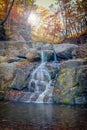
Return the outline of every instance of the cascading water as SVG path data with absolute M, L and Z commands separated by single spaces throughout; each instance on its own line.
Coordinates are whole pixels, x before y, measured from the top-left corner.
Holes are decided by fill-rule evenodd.
M 41 64 L 32 72 L 29 83 L 28 87 L 31 92 L 32 90 L 32 95 L 30 97 L 29 102 L 43 103 L 44 102 L 51 102 L 52 93 L 53 89 L 53 87 L 51 87 L 51 78 L 48 68 L 46 66 L 47 58 L 44 52 L 45 51 L 41 51 Z M 47 97 L 47 99 L 44 98 Z M 36 95 L 38 96 L 35 96 Z M 44 101 L 45 100 L 47 101 Z
M 54 55 L 54 60 L 53 62 L 49 62 L 48 64 L 47 59 L 47 54 L 50 54 L 46 52 L 48 51 L 47 50 L 43 51 L 43 49 L 40 54 L 41 54 L 41 63 L 36 69 L 35 67 L 31 74 L 27 80 L 28 82 L 28 87 L 27 85 L 28 90 L 27 92 L 25 91 L 20 92 L 16 91 L 15 90 L 14 94 L 11 95 L 10 91 L 8 95 L 7 93 L 7 97 L 9 101 L 9 96 L 11 96 L 11 100 L 14 101 L 27 102 L 27 103 L 31 102 L 38 103 L 52 103 L 52 96 L 54 85 L 56 81 L 59 67 L 59 63 L 57 61 L 56 63 L 55 57 Z
M 54 62 L 57 62 L 57 57 L 55 51 L 54 52 Z

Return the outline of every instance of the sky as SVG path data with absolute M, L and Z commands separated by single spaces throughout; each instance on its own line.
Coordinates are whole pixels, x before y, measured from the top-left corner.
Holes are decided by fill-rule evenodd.
M 42 6 L 46 8 L 50 8 L 48 7 L 53 3 L 54 5 L 55 1 L 56 0 L 36 0 L 36 4 L 40 6 Z

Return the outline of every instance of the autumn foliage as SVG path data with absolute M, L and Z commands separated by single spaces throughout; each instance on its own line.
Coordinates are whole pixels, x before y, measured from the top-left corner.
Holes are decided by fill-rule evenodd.
M 55 0 L 57 8 L 55 12 L 52 12 L 49 7 L 49 9 L 47 9 L 42 6 L 42 7 L 34 4 L 32 5 L 33 0 L 15 0 L 13 7 L 10 14 L 9 18 L 7 22 L 11 25 L 12 21 L 14 24 L 11 28 L 15 28 L 15 25 L 18 26 L 22 24 L 30 24 L 31 28 L 32 37 L 33 41 L 41 41 L 48 42 L 52 43 L 53 41 L 55 43 L 66 37 L 78 37 L 83 34 L 86 33 L 87 33 L 87 7 L 86 9 L 87 1 L 85 0 L 80 0 L 82 1 L 74 0 Z M 6 15 L 6 13 L 8 10 L 10 6 L 10 0 L 0 0 L 0 21 L 3 20 Z M 32 15 L 32 13 L 36 15 L 36 19 L 33 21 L 37 24 L 31 24 L 34 22 L 29 22 L 28 18 L 31 17 L 28 15 Z M 22 31 L 16 29 L 13 30 L 15 30 L 19 33 Z M 5 27 L 8 28 L 10 27 Z M 11 29 L 10 30 L 11 32 Z

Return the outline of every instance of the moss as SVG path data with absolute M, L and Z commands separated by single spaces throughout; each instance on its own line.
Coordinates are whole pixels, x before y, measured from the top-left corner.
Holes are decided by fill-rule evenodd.
M 68 68 L 64 68 L 60 70 L 59 75 L 57 79 L 57 81 L 54 87 L 54 96 L 55 102 L 58 102 L 60 98 L 61 103 L 62 102 L 63 103 L 70 103 L 75 101 L 75 97 L 76 98 L 79 96 L 83 95 L 87 95 L 87 79 L 86 81 L 87 73 L 87 69 L 82 66 L 82 67 L 77 66 L 79 67 L 74 68 L 76 67 Z M 60 97 L 59 96 L 58 97 L 59 93 L 57 95 L 56 93 L 57 89 L 62 89 L 61 93 L 60 93 Z
M 78 97 L 76 96 L 78 95 L 74 94 L 72 95 L 72 99 L 74 99 Z
M 62 98 L 62 103 L 70 103 L 70 99 L 68 98 L 64 98 L 63 100 Z
M 11 81 L 8 81 L 8 82 L 4 80 L 3 80 L 0 85 L 0 91 L 3 91 L 1 90 L 5 91 L 9 90 L 11 85 Z

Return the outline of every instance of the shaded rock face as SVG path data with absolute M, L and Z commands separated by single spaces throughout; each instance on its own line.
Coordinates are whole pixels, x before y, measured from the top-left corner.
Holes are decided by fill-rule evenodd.
M 40 55 L 36 49 L 30 48 L 29 47 L 26 43 L 27 42 L 0 42 L 0 61 L 3 61 L 3 59 L 5 56 L 5 60 L 4 61 L 10 63 L 14 62 L 18 62 L 19 60 L 19 62 L 24 59 L 28 60 L 29 61 L 35 61 L 33 62 L 38 61 L 40 61 Z
M 9 89 L 13 79 L 13 75 L 15 67 L 15 64 L 1 63 L 0 66 L 0 90 L 8 90 Z
M 34 67 L 34 64 L 29 64 L 28 62 L 24 64 L 23 63 L 19 63 L 16 68 L 14 72 L 14 78 L 11 85 L 11 89 L 20 90 L 26 90 L 28 86 L 28 82 L 30 82 L 28 80 L 31 72 Z
M 1 25 L 1 23 L 0 23 L 0 41 L 6 41 L 7 40 L 6 33 L 5 33 L 4 25 Z M 1 21 L 0 21 L 1 22 Z
M 55 45 L 49 44 L 45 44 L 47 45 L 41 44 L 41 47 L 37 42 L 35 46 L 34 46 L 37 50 L 41 50 L 41 49 L 45 51 L 46 51 L 46 52 L 48 56 L 48 61 L 53 60 L 54 56 L 54 51 L 57 57 L 57 59 L 58 61 L 72 59 L 73 58 L 72 53 L 73 49 L 78 48 L 78 46 L 73 44 L 67 44 L 69 43 L 64 44 L 66 43 L 60 44 L 53 44 Z
M 61 59 L 65 60 L 72 59 L 72 53 L 73 49 L 78 48 L 78 46 L 73 44 L 67 44 L 69 43 L 65 44 L 64 43 L 62 44 L 54 45 L 54 49 L 58 58 L 61 60 Z
M 85 45 L 81 45 L 77 48 L 74 48 L 72 52 L 72 55 L 74 59 L 79 58 L 87 58 L 87 44 L 83 44 Z
M 17 58 L 23 58 L 28 60 L 29 61 L 40 61 L 41 49 L 45 51 L 47 56 L 47 61 L 53 61 L 54 59 L 54 52 L 58 61 L 72 59 L 73 56 L 72 55 L 73 48 L 74 49 L 79 47 L 73 44 L 58 44 L 60 45 L 56 44 L 57 45 L 53 44 L 55 45 L 45 44 L 45 45 L 43 44 L 34 46 L 33 50 L 32 48 L 28 48 L 30 47 L 24 42 L 23 43 L 21 42 L 6 42 L 2 43 L 1 41 L 0 46 L 0 56 L 7 56 L 7 60 L 5 61 L 12 63 L 10 62 L 19 61 L 21 60 Z
M 1 63 L 0 66 L 0 91 L 3 90 L 10 90 L 12 89 L 21 90 L 25 88 L 26 88 L 28 75 L 29 75 L 31 71 L 34 66 L 33 64 L 29 64 L 28 62 L 21 63 L 23 62 L 15 62 L 13 63 Z
M 29 46 L 25 43 L 27 42 L 15 42 L 7 41 L 5 42 L 0 42 L 0 56 L 4 56 L 13 57 L 21 56 L 25 56 L 26 53 L 29 48 Z
M 87 60 L 84 60 L 80 59 L 78 60 L 71 60 L 64 62 L 61 64 L 61 68 L 56 82 L 54 89 L 53 98 L 55 103 L 60 103 L 75 104 L 87 104 L 87 64 L 85 64 L 87 61 Z
M 37 92 L 33 83 L 33 81 L 30 87 L 29 84 L 30 86 L 30 81 L 32 80 L 31 78 L 31 74 L 34 71 L 31 71 L 31 73 L 30 72 L 31 68 L 33 67 L 31 65 L 29 68 L 29 65 L 25 65 L 20 67 L 19 69 L 18 66 L 21 66 L 17 64 L 16 66 L 16 70 L 14 72 L 15 76 L 14 74 L 14 79 L 11 85 L 11 91 L 7 91 L 0 93 L 0 99 L 1 99 L 19 102 L 35 102 L 37 103 L 41 101 L 42 103 L 46 102 L 44 103 L 50 103 L 54 102 L 52 100 L 52 95 L 54 83 L 52 82 L 51 82 L 49 87 L 47 81 L 48 80 L 52 80 L 53 82 L 55 78 L 58 71 L 57 65 L 56 67 L 54 64 L 47 63 L 46 66 L 48 69 L 50 76 L 51 79 L 48 79 L 48 77 L 43 77 L 47 79 L 44 79 L 45 81 L 40 82 L 41 80 L 37 83 L 39 83 L 37 87 L 39 88 L 38 92 Z M 35 68 L 34 70 L 37 69 L 37 64 Z M 37 78 L 36 76 L 35 74 L 35 78 Z M 39 100 L 40 98 L 41 96 L 41 100 Z M 28 88 L 29 86 L 30 88 L 30 89 Z M 29 76 L 29 72 L 30 74 Z M 41 78 L 40 76 L 39 78 Z M 43 94 L 44 92 L 44 96 Z M 43 95 L 43 99 L 42 97 Z M 39 70 L 38 71 L 39 73 Z M 44 84 L 45 83 L 47 84 Z
M 71 38 L 65 38 L 63 41 L 63 43 L 68 43 L 68 42 L 72 44 L 73 44 L 73 43 L 77 45 L 82 44 L 86 44 L 87 42 L 87 34 L 85 34 L 81 35 L 82 36 L 75 38 L 77 37 Z
M 79 104 L 87 104 L 87 60 L 85 59 L 80 59 L 70 60 L 68 59 L 72 59 L 74 55 L 73 50 L 78 50 L 78 46 L 71 44 L 65 44 L 53 45 L 53 46 L 49 44 L 43 45 L 37 45 L 36 48 L 30 49 L 25 43 L 21 43 L 17 42 L 18 43 L 12 42 L 14 43 L 8 42 L 1 42 L 0 45 L 0 91 L 7 91 L 12 90 L 10 91 L 16 90 L 18 92 L 13 95 L 15 96 L 10 95 L 13 93 L 7 94 L 7 98 L 10 100 L 12 97 L 12 100 L 21 101 L 29 100 L 31 98 L 32 101 L 38 98 L 39 94 L 34 93 L 35 87 L 33 83 L 32 84 L 31 90 L 30 93 L 28 87 L 30 79 L 31 78 L 29 78 L 32 71 L 37 67 L 38 67 L 37 62 L 31 62 L 34 61 L 40 61 L 41 53 L 41 49 L 43 49 L 46 53 L 47 61 L 54 61 L 54 52 L 55 52 L 57 57 L 57 61 L 62 61 L 64 62 L 60 62 L 60 71 L 56 70 L 56 67 L 52 66 L 51 63 L 47 63 L 46 66 L 48 68 L 52 81 L 53 81 L 51 85 L 54 86 L 53 98 L 54 102 L 59 103 Z M 45 91 L 45 87 L 43 85 L 41 89 L 40 87 L 40 92 L 44 92 Z M 3 100 L 4 96 L 3 98 L 4 94 L 2 93 L 0 93 L 0 99 Z M 48 99 L 48 94 L 47 94 L 44 99 L 45 103 Z M 26 91 L 24 94 L 24 96 L 22 96 L 23 93 L 21 92 Z M 76 52 L 76 54 L 75 53 L 77 59 L 78 57 Z M 57 76 L 57 80 L 56 81 L 55 75 Z M 85 43 L 84 48 L 86 48 L 86 44 Z M 85 58 L 82 56 L 81 56 L 81 58 Z M 63 60 L 67 60 L 69 61 L 65 61 Z M 33 91 L 33 95 L 32 97 L 32 93 Z M 20 93 L 18 93 L 19 90 Z M 83 53 L 81 53 L 82 54 L 83 56 Z M 6 100 L 6 95 L 5 98 Z

